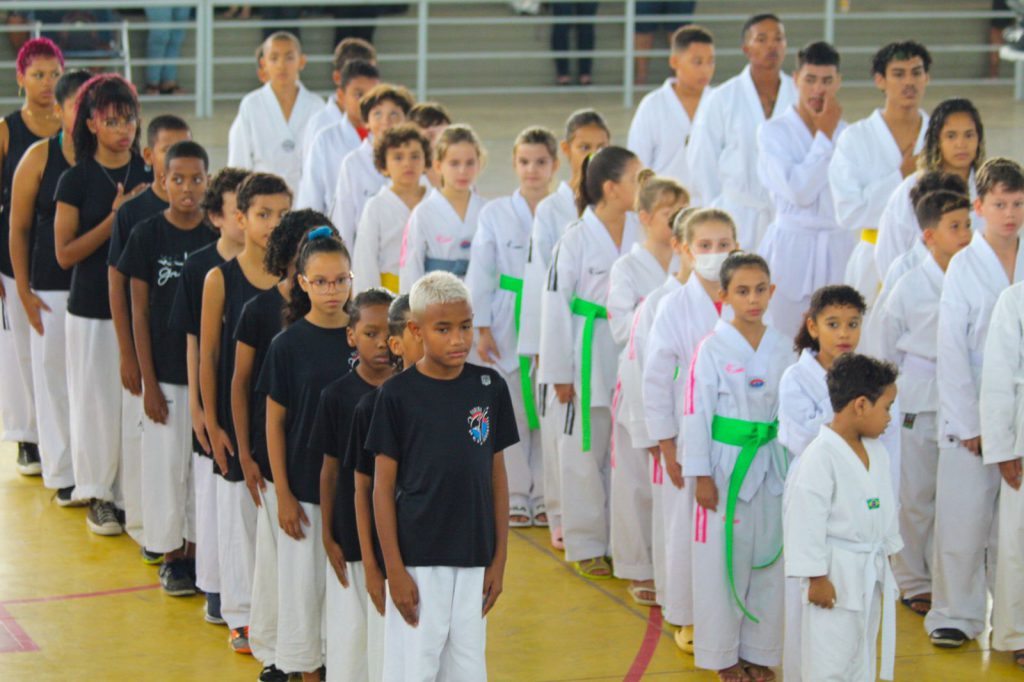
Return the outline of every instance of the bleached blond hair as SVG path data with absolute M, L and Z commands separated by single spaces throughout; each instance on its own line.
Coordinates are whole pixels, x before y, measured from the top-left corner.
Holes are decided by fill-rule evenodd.
M 415 316 L 422 315 L 431 305 L 455 303 L 464 301 L 468 303 L 470 299 L 470 293 L 463 281 L 453 274 L 445 271 L 434 271 L 420 278 L 411 288 L 409 297 L 411 313 Z

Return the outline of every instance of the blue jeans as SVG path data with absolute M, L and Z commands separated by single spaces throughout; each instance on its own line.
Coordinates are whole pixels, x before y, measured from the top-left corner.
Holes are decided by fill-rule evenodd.
M 148 30 L 146 57 L 150 60 L 161 59 L 178 59 L 181 54 L 181 48 L 185 35 L 185 29 L 170 29 L 161 28 Z M 190 20 L 191 7 L 157 7 L 145 9 L 147 20 L 153 22 L 178 22 Z M 151 85 L 158 85 L 162 83 L 177 83 L 177 64 L 149 64 L 146 68 L 146 84 Z

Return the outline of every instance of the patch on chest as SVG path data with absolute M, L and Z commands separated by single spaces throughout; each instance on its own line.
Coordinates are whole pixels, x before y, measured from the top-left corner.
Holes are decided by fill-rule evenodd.
M 866 503 L 869 510 L 874 510 L 880 508 L 880 502 L 879 498 L 869 498 Z
M 916 418 L 916 414 L 905 414 L 904 417 L 902 426 L 906 429 L 913 429 Z
M 765 384 L 765 380 L 761 378 L 754 377 L 749 380 L 749 384 L 750 388 L 755 389 L 760 389 L 764 388 Z
M 491 385 L 491 378 L 490 376 L 485 374 L 480 377 L 482 385 L 487 386 Z
M 469 433 L 474 443 L 478 445 L 483 445 L 486 441 L 489 435 L 489 408 L 477 406 L 471 409 L 467 419 L 469 426 Z

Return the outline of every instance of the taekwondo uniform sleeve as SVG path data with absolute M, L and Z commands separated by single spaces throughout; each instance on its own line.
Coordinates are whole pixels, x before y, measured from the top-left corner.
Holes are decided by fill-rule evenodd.
M 676 406 L 678 385 L 674 378 L 679 364 L 679 359 L 672 342 L 674 336 L 671 329 L 672 321 L 672 313 L 666 305 L 659 305 L 644 349 L 643 382 L 642 389 L 646 422 L 648 433 L 651 438 L 659 441 L 677 437 L 679 429 Z M 679 368 L 684 372 L 689 368 Z
M 907 321 L 907 315 L 903 305 L 903 297 L 900 293 L 901 288 L 893 288 L 892 293 L 886 298 L 880 310 L 879 322 L 877 332 L 879 337 L 877 345 L 879 353 L 883 359 L 900 366 L 906 353 L 899 349 L 899 341 L 908 332 Z
M 717 121 L 725 118 L 725 112 L 721 111 L 723 104 L 724 96 L 717 96 L 721 90 L 710 95 L 697 114 L 687 148 L 687 163 L 692 172 L 690 192 L 693 206 L 704 207 L 710 206 L 722 191 L 720 180 L 719 159 L 726 142 L 722 138 L 724 127 L 719 125 L 711 125 L 708 121 Z
M 650 167 L 654 164 L 656 141 L 654 133 L 657 127 L 661 122 L 651 120 L 648 111 L 650 101 L 646 96 L 639 105 L 631 123 L 628 134 L 627 147 L 636 154 L 645 167 Z
M 1022 363 L 1022 349 L 1024 345 L 1024 332 L 1022 328 L 1021 285 L 1015 285 L 1001 294 L 993 310 L 986 342 L 982 374 L 980 408 L 984 464 L 993 464 L 1014 460 L 1024 455 L 1018 434 L 1022 426 L 1021 415 L 1022 398 L 1020 386 L 1024 381 L 1024 367 Z
M 970 322 L 968 318 L 970 307 L 966 298 L 971 292 L 963 291 L 959 281 L 955 279 L 946 281 L 940 301 L 938 324 L 937 369 L 942 434 L 964 440 L 980 436 L 978 400 L 978 388 L 973 377 L 968 339 Z
M 340 169 L 334 196 L 334 203 L 330 217 L 341 235 L 343 242 L 350 248 L 354 247 L 355 237 L 358 218 L 357 210 L 359 195 L 359 189 L 356 185 L 350 167 L 351 161 L 349 156 L 347 156 Z
M 682 460 L 684 474 L 688 477 L 713 476 L 713 465 L 711 453 L 713 444 L 712 433 L 712 423 L 717 403 L 718 391 L 718 376 L 714 366 L 714 357 L 712 353 L 705 352 L 704 341 L 698 349 L 689 369 L 684 398 L 685 402 L 683 422 L 683 432 L 684 452 Z M 720 499 L 724 500 L 725 490 L 719 490 Z
M 355 274 L 356 282 L 354 289 L 357 293 L 372 287 L 381 286 L 380 257 L 380 236 L 376 218 L 372 203 L 368 203 L 364 210 L 359 222 L 358 232 L 360 236 L 355 245 L 353 254 L 352 269 Z
M 243 103 L 240 107 L 239 111 L 229 130 L 227 166 L 250 170 L 254 167 L 254 155 L 248 117 L 247 109 Z
M 547 268 L 539 254 L 535 253 L 536 241 L 531 237 L 528 259 L 524 269 L 520 329 L 519 334 L 518 353 L 522 355 L 536 355 L 539 349 L 541 309 L 541 304 Z
M 473 326 L 479 328 L 492 327 L 492 303 L 499 274 L 498 270 L 497 245 L 490 221 L 480 221 L 470 249 L 470 260 L 465 281 L 470 293 L 473 310 Z
M 302 177 L 294 205 L 295 209 L 309 208 L 322 213 L 328 213 L 333 207 L 327 202 L 332 188 L 324 186 L 325 177 L 322 171 L 323 158 L 326 150 L 323 146 L 315 145 L 310 147 L 304 155 Z M 307 137 L 311 130 L 307 129 Z
M 855 133 L 849 134 L 856 128 L 850 127 L 839 136 L 828 172 L 828 177 L 836 212 L 837 222 L 846 229 L 859 230 L 868 227 L 877 227 L 873 218 L 882 212 L 891 193 L 887 188 L 897 187 L 903 178 L 899 169 L 879 175 L 868 171 L 871 166 L 870 160 L 862 152 L 861 146 L 864 140 Z
M 787 203 L 803 207 L 816 205 L 821 193 L 828 188 L 828 170 L 833 150 L 833 142 L 821 132 L 815 134 L 809 151 L 802 160 L 794 164 L 787 162 L 793 153 L 786 148 L 788 141 L 784 136 L 772 133 L 771 126 L 762 126 L 758 131 L 758 176 L 762 184 L 770 194 L 779 196 Z
M 409 293 L 414 283 L 420 279 L 425 274 L 426 245 L 420 218 L 421 212 L 414 209 L 406 226 L 403 238 L 400 263 L 399 278 L 401 293 Z
M 824 421 L 832 417 L 830 409 L 828 415 L 799 384 L 796 371 L 787 371 L 780 383 L 779 408 L 779 425 L 778 440 L 794 457 L 802 455 L 810 444 L 817 436 Z M 798 369 L 793 365 L 792 370 Z
M 831 553 L 827 541 L 827 527 L 835 484 L 834 477 L 829 470 L 831 460 L 826 456 L 801 457 L 799 466 L 792 472 L 785 495 L 783 517 L 785 574 L 790 577 L 819 577 L 829 574 L 829 557 Z
M 546 287 L 542 295 L 540 350 L 539 355 L 538 382 L 545 384 L 574 384 L 576 377 L 576 353 L 571 351 L 575 337 L 573 316 L 571 310 L 571 300 L 575 292 L 580 266 L 571 248 L 564 248 L 564 240 L 556 245 L 548 274 Z
M 614 262 L 609 275 L 609 291 L 607 301 L 608 322 L 614 342 L 621 347 L 630 340 L 630 335 L 634 320 L 634 314 L 639 298 L 635 289 L 635 284 L 631 278 L 627 261 L 628 255 Z
M 920 239 L 920 228 L 908 193 L 918 178 L 916 174 L 903 182 L 892 194 L 886 203 L 878 223 L 878 232 L 874 255 L 878 273 L 885 278 L 892 264 L 912 247 L 915 236 Z

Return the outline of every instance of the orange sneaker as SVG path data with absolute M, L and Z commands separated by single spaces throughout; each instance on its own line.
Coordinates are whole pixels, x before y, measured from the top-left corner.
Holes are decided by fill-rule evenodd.
M 229 636 L 229 643 L 234 652 L 241 654 L 252 654 L 248 639 L 249 629 L 247 625 L 237 629 L 232 629 Z

